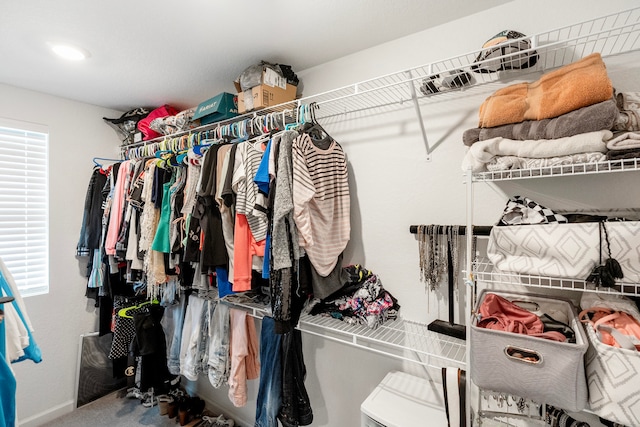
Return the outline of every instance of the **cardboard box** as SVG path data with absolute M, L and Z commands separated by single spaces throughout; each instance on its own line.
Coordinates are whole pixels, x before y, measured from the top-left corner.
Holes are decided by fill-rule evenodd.
M 277 86 L 272 87 L 265 84 L 261 84 L 246 91 L 238 93 L 238 112 L 241 113 L 273 106 L 295 100 L 297 87 L 286 83 L 286 89 L 283 89 Z
M 261 84 L 271 87 L 278 87 L 284 90 L 288 89 L 287 88 L 287 80 L 282 76 L 272 69 L 267 67 L 263 67 L 262 73 L 259 81 L 253 87 L 259 86 Z M 234 83 L 237 92 L 239 93 L 243 92 L 241 85 L 239 80 L 235 80 Z
M 199 104 L 195 111 L 193 118 L 194 121 L 199 119 L 201 125 L 204 125 L 232 118 L 238 115 L 238 96 L 230 93 L 223 92 L 206 101 Z

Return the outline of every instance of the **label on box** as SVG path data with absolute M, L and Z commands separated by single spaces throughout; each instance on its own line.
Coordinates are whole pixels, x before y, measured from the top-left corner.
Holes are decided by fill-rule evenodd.
M 280 76 L 277 72 L 270 68 L 266 68 L 264 74 L 263 78 L 265 79 L 263 83 L 271 87 L 280 87 L 281 89 L 286 90 L 286 78 Z

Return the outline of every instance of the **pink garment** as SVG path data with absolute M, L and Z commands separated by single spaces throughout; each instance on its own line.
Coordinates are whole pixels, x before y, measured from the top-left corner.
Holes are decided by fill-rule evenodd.
M 132 167 L 132 162 L 128 160 L 121 163 L 119 170 L 113 194 L 105 245 L 105 251 L 106 255 L 115 255 L 116 251 L 115 247 L 118 239 L 124 214 L 125 192 L 130 182 L 130 176 L 133 172 Z
M 232 290 L 235 292 L 241 292 L 251 290 L 251 275 L 253 256 L 264 256 L 266 244 L 266 238 L 259 242 L 256 241 L 251 232 L 246 215 L 236 213 L 235 229 L 234 234 L 234 273 L 232 283 Z
M 566 338 L 562 333 L 555 331 L 544 332 L 544 325 L 541 319 L 535 314 L 498 295 L 491 293 L 485 295 L 482 303 L 479 308 L 480 319 L 477 324 L 478 327 L 534 336 L 555 341 L 565 342 Z
M 230 310 L 230 359 L 229 390 L 228 394 L 231 401 L 236 407 L 241 407 L 246 405 L 247 399 L 247 386 L 246 381 L 258 378 L 260 373 L 259 350 L 257 335 L 254 321 L 245 311 L 232 308 Z

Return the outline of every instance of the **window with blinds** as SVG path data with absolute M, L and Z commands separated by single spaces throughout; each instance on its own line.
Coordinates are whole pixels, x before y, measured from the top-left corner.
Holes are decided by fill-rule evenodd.
M 22 296 L 43 294 L 49 292 L 48 215 L 49 211 L 48 180 L 48 132 L 40 126 L 20 123 L 13 126 L 6 126 L 4 121 L 0 121 L 0 257 L 11 273 Z

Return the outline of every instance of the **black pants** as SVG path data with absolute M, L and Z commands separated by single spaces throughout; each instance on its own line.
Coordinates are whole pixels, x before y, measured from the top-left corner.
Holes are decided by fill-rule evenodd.
M 310 425 L 313 420 L 313 415 L 308 394 L 304 385 L 304 381 L 306 374 L 306 368 L 304 364 L 302 349 L 301 334 L 299 330 L 295 329 L 283 335 L 282 340 L 282 369 L 283 373 L 282 390 L 282 402 L 278 418 L 284 427 L 293 427 Z
M 135 355 L 140 357 L 140 362 L 139 366 L 140 372 L 140 391 L 147 391 L 152 386 L 157 393 L 163 392 L 172 376 L 168 371 L 166 353 L 166 343 L 164 331 L 160 323 L 164 312 L 164 307 L 157 305 L 148 305 L 144 311 L 133 313 L 136 335 L 134 350 Z

